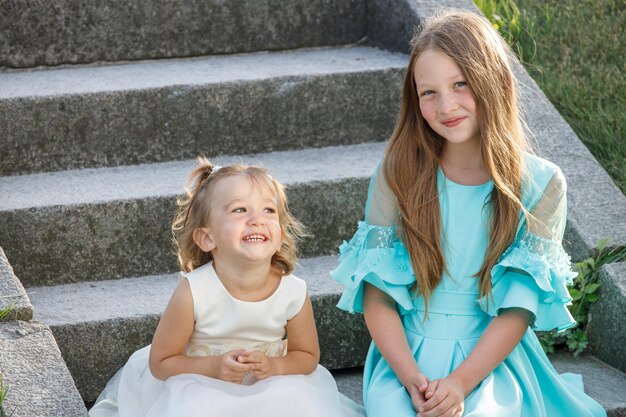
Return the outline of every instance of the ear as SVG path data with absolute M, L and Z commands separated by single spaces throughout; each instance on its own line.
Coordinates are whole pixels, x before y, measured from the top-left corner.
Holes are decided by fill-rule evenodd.
M 216 246 L 209 228 L 204 227 L 198 228 L 194 230 L 193 235 L 193 239 L 196 244 L 201 250 L 205 252 L 209 252 L 215 248 Z

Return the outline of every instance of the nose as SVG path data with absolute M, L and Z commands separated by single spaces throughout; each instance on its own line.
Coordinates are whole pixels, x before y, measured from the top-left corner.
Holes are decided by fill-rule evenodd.
M 442 114 L 447 114 L 457 109 L 458 104 L 454 95 L 452 92 L 443 92 L 439 94 L 439 112 Z
M 262 212 L 254 211 L 249 211 L 248 222 L 248 224 L 258 226 L 258 225 L 262 225 L 264 222 Z

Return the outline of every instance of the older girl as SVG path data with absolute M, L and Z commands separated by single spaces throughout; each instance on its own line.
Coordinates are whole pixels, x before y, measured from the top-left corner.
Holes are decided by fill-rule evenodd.
M 575 324 L 565 305 L 571 300 L 566 285 L 573 277 L 568 256 L 561 246 L 566 214 L 566 184 L 559 167 L 528 152 L 519 112 L 509 49 L 487 20 L 469 12 L 448 12 L 429 20 L 414 40 L 404 84 L 401 113 L 383 159 L 371 180 L 365 217 L 351 242 L 341 246 L 341 263 L 331 275 L 347 287 L 338 305 L 345 310 L 363 312 L 373 341 L 365 363 L 364 400 L 368 417 L 460 416 L 485 417 L 535 417 L 606 416 L 603 408 L 583 392 L 581 380 L 572 375 L 559 376 L 542 350 L 533 330 L 567 329 Z

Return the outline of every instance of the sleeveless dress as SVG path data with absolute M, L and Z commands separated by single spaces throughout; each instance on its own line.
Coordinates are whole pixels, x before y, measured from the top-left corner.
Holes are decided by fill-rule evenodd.
M 570 269 L 570 259 L 561 246 L 566 214 L 565 179 L 557 166 L 536 156 L 525 155 L 525 177 L 523 182 L 522 201 L 526 209 L 539 221 L 528 224 L 521 214 L 515 241 L 503 254 L 491 272 L 492 297 L 480 299 L 478 281 L 474 276 L 479 271 L 486 253 L 489 235 L 489 196 L 494 187 L 492 181 L 476 186 L 465 186 L 449 181 L 440 168 L 437 174 L 444 254 L 447 268 L 430 301 L 427 319 L 423 321 L 425 308 L 423 298 L 414 296 L 410 289 L 415 280 L 408 253 L 398 237 L 399 215 L 395 197 L 386 183 L 380 165 L 370 183 L 365 221 L 360 223 L 354 237 L 340 247 L 340 264 L 330 275 L 346 287 L 337 306 L 351 312 L 362 312 L 364 282 L 377 287 L 395 300 L 410 348 L 421 371 L 431 380 L 446 377 L 468 356 L 493 317 L 510 308 L 522 308 L 532 313 L 532 323 L 520 342 L 502 363 L 481 382 L 465 400 L 464 417 L 567 417 L 607 416 L 601 406 L 584 393 L 581 375 L 559 375 L 547 359 L 533 330 L 565 329 L 576 325 L 566 306 L 571 300 L 566 286 L 576 274 Z M 372 341 L 365 363 L 363 394 L 368 417 L 416 417 L 408 394 Z
M 363 417 L 364 413 L 361 407 L 338 392 L 333 376 L 321 365 L 309 375 L 291 375 L 277 376 L 258 381 L 248 374 L 241 385 L 195 374 L 180 374 L 161 381 L 151 375 L 148 365 L 150 345 L 134 353 L 123 368 L 118 371 L 108 383 L 88 414 L 93 417 L 171 417 L 240 417 L 253 415 L 257 417 L 316 417 L 320 416 L 343 417 Z M 238 348 L 262 351 L 273 358 L 287 354 L 287 344 L 285 328 L 287 321 L 299 313 L 305 301 L 307 289 L 305 281 L 293 275 L 284 276 L 275 292 L 265 300 L 254 302 L 241 301 L 231 296 L 216 275 L 213 265 L 209 263 L 189 273 L 181 273 L 179 279 L 188 279 L 193 297 L 195 328 L 184 352 L 187 356 L 219 355 Z

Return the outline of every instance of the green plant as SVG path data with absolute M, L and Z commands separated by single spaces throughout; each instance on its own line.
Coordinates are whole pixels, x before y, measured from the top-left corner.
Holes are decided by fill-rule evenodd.
M 548 98 L 582 141 L 613 179 L 622 192 L 626 194 L 626 143 L 623 139 L 626 135 L 626 95 L 622 93 L 626 88 L 626 65 L 623 58 L 623 46 L 626 42 L 626 10 L 623 0 L 475 0 L 475 2 L 516 52 L 528 71 Z M 522 28 L 517 42 L 512 42 L 516 30 L 515 26 Z
M 569 290 L 572 302 L 569 308 L 572 315 L 577 322 L 577 326 L 559 333 L 554 332 L 538 332 L 538 338 L 546 353 L 553 353 L 557 347 L 565 346 L 575 356 L 583 352 L 588 345 L 587 328 L 589 320 L 589 306 L 599 300 L 598 292 L 601 286 L 598 281 L 601 268 L 605 264 L 626 261 L 626 247 L 618 247 L 607 251 L 608 239 L 603 239 L 598 244 L 595 257 L 590 257 L 580 262 L 575 263 L 574 268 L 578 274 Z
M 521 62 L 528 64 L 533 60 L 536 50 L 536 46 L 533 37 L 534 25 L 532 20 L 525 18 L 525 13 L 518 6 L 514 0 L 475 0 L 475 3 L 494 27 L 502 36 L 517 55 Z
M 7 316 L 10 311 L 16 303 L 17 302 L 13 302 L 7 307 L 1 311 L 0 312 L 0 319 L 1 319 Z
M 4 382 L 4 378 L 2 373 L 0 373 L 0 417 L 9 417 L 14 413 L 7 414 L 4 410 L 4 402 L 9 390 L 9 385 Z
M 4 375 L 0 371 L 0 417 L 9 417 L 13 414 L 14 410 L 9 414 L 6 414 L 4 404 L 5 399 L 9 391 L 9 386 L 4 380 Z M 14 302 L 0 312 L 0 319 L 7 316 L 9 312 L 17 302 Z

